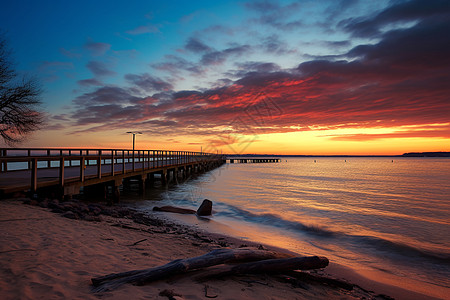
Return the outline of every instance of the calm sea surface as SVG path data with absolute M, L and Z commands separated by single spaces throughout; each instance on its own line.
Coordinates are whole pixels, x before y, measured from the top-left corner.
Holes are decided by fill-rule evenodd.
M 139 208 L 150 211 L 154 205 L 175 205 L 196 209 L 204 198 L 212 200 L 215 213 L 209 222 L 196 219 L 192 221 L 199 226 L 246 239 L 264 242 L 307 255 L 323 255 L 334 261 L 358 270 L 375 271 L 397 279 L 414 279 L 421 283 L 438 288 L 450 288 L 450 158 L 320 158 L 288 158 L 277 164 L 229 164 L 193 179 L 167 188 L 158 189 L 146 196 L 147 200 L 137 202 Z

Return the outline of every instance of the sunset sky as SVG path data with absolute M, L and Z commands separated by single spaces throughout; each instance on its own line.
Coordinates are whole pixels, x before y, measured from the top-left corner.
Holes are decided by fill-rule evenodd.
M 19 147 L 131 148 L 131 135 L 126 131 L 142 131 L 136 138 L 136 148 L 200 151 L 231 153 L 310 154 L 399 154 L 416 151 L 450 151 L 450 1 L 371 1 L 344 0 L 316 1 L 31 1 L 16 0 L 3 2 L 0 12 L 0 30 L 10 46 L 16 69 L 22 74 L 36 78 L 42 83 L 42 109 L 46 114 L 46 125 Z

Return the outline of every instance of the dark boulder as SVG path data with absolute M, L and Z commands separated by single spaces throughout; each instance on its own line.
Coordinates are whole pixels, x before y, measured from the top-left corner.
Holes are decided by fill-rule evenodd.
M 205 199 L 200 206 L 196 212 L 198 216 L 208 216 L 212 214 L 212 201 Z

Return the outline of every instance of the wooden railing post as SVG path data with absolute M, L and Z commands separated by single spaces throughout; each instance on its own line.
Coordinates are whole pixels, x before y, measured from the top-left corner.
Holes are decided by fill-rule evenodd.
M 126 169 L 125 164 L 125 150 L 122 150 L 122 174 L 125 174 Z
M 163 160 L 162 164 L 164 167 L 167 166 L 167 151 L 163 150 L 165 151 L 162 151 L 162 162 Z
M 7 160 L 5 159 L 6 160 L 2 160 L 0 167 L 0 171 L 5 172 L 7 172 Z M 1 151 L 1 156 L 5 158 L 7 157 L 7 151 L 8 150 L 4 149 L 2 150 Z
M 155 150 L 152 150 L 152 168 L 155 168 Z
M 145 152 L 144 150 L 144 169 L 149 169 L 150 167 L 150 152 L 151 151 L 147 150 Z M 145 165 L 145 161 L 147 161 L 147 164 L 145 168 Z M 145 154 L 146 152 L 146 155 Z M 146 156 L 146 159 L 145 157 Z
M 80 181 L 83 182 L 84 182 L 85 178 L 85 170 L 86 166 L 85 161 L 85 156 L 82 156 L 80 162 Z
M 102 173 L 101 169 L 102 163 L 102 152 L 100 149 L 98 152 L 99 157 L 98 155 L 97 162 L 97 177 L 100 178 L 102 177 Z
M 64 173 L 65 163 L 65 159 L 64 157 L 60 157 L 60 161 L 59 178 L 59 183 L 60 187 L 64 187 Z
M 138 163 L 141 163 L 142 158 L 141 154 L 141 150 L 138 150 L 138 154 L 137 152 L 138 156 Z M 141 169 L 143 169 L 142 167 Z
M 115 174 L 115 150 L 111 150 L 111 176 L 114 176 Z
M 159 165 L 159 160 L 158 155 L 159 157 L 159 152 L 160 151 L 156 150 L 156 166 L 158 169 Z
M 50 158 L 51 152 L 50 150 L 47 150 L 47 158 L 48 156 L 47 164 L 47 168 L 50 168 L 51 166 Z
M 28 160 L 28 169 L 32 168 L 31 167 L 31 162 L 32 161 Z M 32 156 L 31 155 L 31 150 L 28 150 L 27 153 L 28 157 Z
M 33 158 L 31 162 L 32 162 L 31 171 L 31 190 L 32 192 L 36 192 L 37 188 L 37 158 Z

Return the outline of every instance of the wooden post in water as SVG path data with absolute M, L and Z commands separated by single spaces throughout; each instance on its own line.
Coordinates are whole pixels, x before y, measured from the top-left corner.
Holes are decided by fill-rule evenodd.
M 148 185 L 151 186 L 155 185 L 154 184 L 154 173 L 149 173 L 147 176 Z

